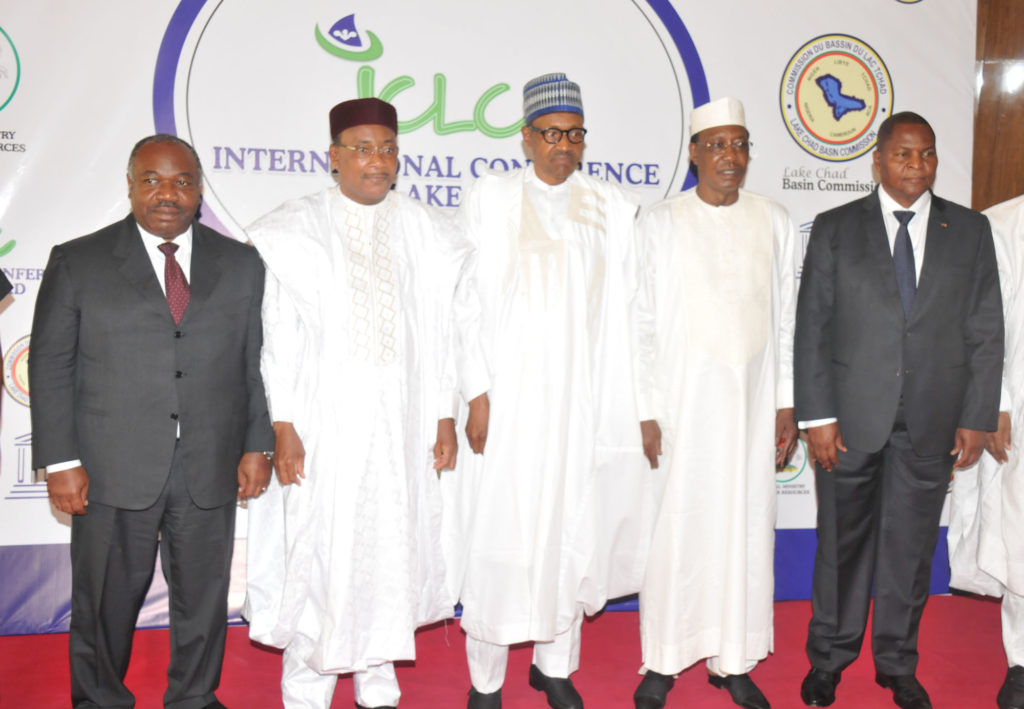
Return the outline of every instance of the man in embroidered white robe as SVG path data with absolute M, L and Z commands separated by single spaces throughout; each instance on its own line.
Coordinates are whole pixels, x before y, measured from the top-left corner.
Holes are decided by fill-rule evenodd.
M 456 445 L 453 420 L 454 372 L 449 346 L 453 309 L 472 319 L 472 306 L 453 301 L 457 280 L 469 252 L 466 245 L 440 233 L 438 218 L 414 200 L 392 191 L 398 166 L 395 109 L 376 98 L 339 103 L 331 112 L 331 159 L 339 186 L 286 203 L 254 223 L 247 232 L 267 264 L 267 294 L 264 300 L 265 338 L 262 367 L 277 438 L 274 461 L 278 479 L 258 505 L 250 506 L 247 613 L 252 639 L 284 649 L 282 690 L 285 707 L 329 707 L 338 674 L 353 672 L 356 704 L 361 707 L 397 707 L 400 693 L 391 661 L 415 658 L 414 629 L 453 614 L 455 600 L 446 589 L 440 549 L 440 496 L 434 471 L 454 465 Z
M 458 502 L 445 508 L 446 524 L 461 527 L 447 559 L 464 609 L 460 625 L 467 634 L 471 708 L 499 707 L 509 644 L 535 641 L 529 684 L 546 693 L 550 707 L 583 706 L 568 676 L 578 668 L 581 617 L 600 610 L 608 598 L 633 592 L 638 588 L 648 538 L 643 531 L 650 519 L 640 514 L 646 478 L 637 423 L 631 361 L 630 300 L 635 289 L 634 220 L 636 206 L 616 187 L 578 172 L 584 137 L 578 87 L 560 74 L 543 76 L 526 85 L 524 140 L 531 166 L 508 175 L 483 175 L 468 192 L 461 209 L 468 235 L 479 251 L 475 280 L 483 308 L 482 339 L 495 384 L 490 393 L 491 414 L 484 455 L 460 455 L 460 466 L 443 480 Z M 533 100 L 533 86 L 549 89 L 548 101 L 538 106 Z
M 768 707 L 768 702 L 746 674 L 772 650 L 775 466 L 787 460 L 797 437 L 792 414 L 792 347 L 799 257 L 796 234 L 786 210 L 776 202 L 740 189 L 749 157 L 749 138 L 741 102 L 727 97 L 692 111 L 690 157 L 697 167 L 698 187 L 651 206 L 640 218 L 644 285 L 639 318 L 644 446 L 661 484 L 653 543 L 639 600 L 645 677 L 635 695 L 636 708 L 661 708 L 676 673 L 705 658 L 711 684 L 728 690 L 740 707 Z
M 1024 194 L 985 210 L 991 224 L 997 259 L 1005 322 L 1005 349 L 998 431 L 986 434 L 986 454 L 971 468 L 955 471 L 951 500 L 948 539 L 952 588 L 1002 598 L 1002 637 L 1009 668 L 996 700 L 1000 709 L 1024 706 L 1024 464 L 1017 445 L 1011 445 L 1012 435 L 1019 437 L 1024 427 L 1024 293 L 1020 292 L 1024 271 L 1024 199 Z

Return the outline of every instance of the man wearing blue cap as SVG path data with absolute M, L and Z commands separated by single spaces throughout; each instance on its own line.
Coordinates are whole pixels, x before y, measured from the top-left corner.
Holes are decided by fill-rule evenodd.
M 646 516 L 636 512 L 646 490 L 631 366 L 630 300 L 635 289 L 634 218 L 637 206 L 617 187 L 579 172 L 586 132 L 579 86 L 560 74 L 547 74 L 525 84 L 523 145 L 531 165 L 510 174 L 485 174 L 468 192 L 461 212 L 468 234 L 479 250 L 475 282 L 483 305 L 482 342 L 493 373 L 489 434 L 472 448 L 482 455 L 462 455 L 453 478 L 461 504 L 446 510 L 448 524 L 459 524 L 461 545 L 446 558 L 464 609 L 462 620 L 471 679 L 469 708 L 500 707 L 509 644 L 535 642 L 529 681 L 555 709 L 582 708 L 582 701 L 568 676 L 578 668 L 582 617 L 600 610 L 608 598 L 637 591 L 642 571 Z

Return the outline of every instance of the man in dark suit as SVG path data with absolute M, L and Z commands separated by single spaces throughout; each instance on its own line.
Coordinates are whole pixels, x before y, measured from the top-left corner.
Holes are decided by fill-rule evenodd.
M 200 160 L 190 145 L 168 134 L 140 140 L 128 161 L 128 184 L 132 215 L 99 231 L 53 248 L 38 294 L 32 332 L 31 382 L 34 468 L 46 468 L 49 497 L 57 509 L 72 515 L 71 693 L 74 707 L 132 707 L 135 699 L 124 684 L 135 622 L 153 573 L 158 542 L 169 593 L 171 652 L 165 706 L 180 709 L 223 706 L 214 698 L 223 658 L 236 500 L 258 495 L 268 483 L 274 438 L 259 369 L 264 272 L 257 251 L 195 222 L 202 191 Z
M 931 194 L 937 165 L 934 131 L 922 117 L 908 112 L 891 115 L 880 127 L 874 162 L 882 186 L 872 194 L 817 216 L 807 249 L 798 300 L 795 348 L 795 401 L 797 420 L 808 432 L 809 455 L 817 463 L 818 539 L 807 652 L 812 666 L 801 687 L 801 699 L 809 706 L 831 705 L 842 670 L 858 656 L 864 633 L 873 585 L 874 593 L 872 646 L 878 684 L 893 691 L 894 702 L 903 709 L 932 707 L 927 694 L 916 678 L 918 627 L 927 596 L 940 515 L 952 469 L 972 465 L 983 449 L 986 432 L 996 428 L 1003 354 L 1003 328 L 998 278 L 991 232 L 986 217 Z

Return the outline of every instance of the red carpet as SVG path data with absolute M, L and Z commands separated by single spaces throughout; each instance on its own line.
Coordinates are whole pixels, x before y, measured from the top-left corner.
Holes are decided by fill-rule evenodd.
M 1000 637 L 999 605 L 993 602 L 961 597 L 934 596 L 927 605 L 921 631 L 921 660 L 917 677 L 930 692 L 935 708 L 964 709 L 995 706 L 995 696 L 1007 670 Z M 573 677 L 588 709 L 621 709 L 631 707 L 640 661 L 637 614 L 630 612 L 605 613 L 584 625 L 581 670 Z M 68 706 L 67 635 L 48 635 L 0 637 L 0 706 L 4 709 L 47 709 Z M 418 636 L 418 661 L 399 667 L 403 709 L 464 708 L 469 684 L 464 655 L 464 638 L 456 622 L 424 629 Z M 279 684 L 280 656 L 250 644 L 244 627 L 230 629 L 227 655 L 219 697 L 230 709 L 270 709 L 281 707 Z M 752 674 L 775 709 L 800 708 L 799 685 L 808 667 L 803 647 L 810 611 L 808 602 L 776 603 L 776 652 Z M 139 709 L 160 708 L 168 652 L 166 630 L 138 631 L 127 683 L 136 695 Z M 868 648 L 846 672 L 838 689 L 836 707 L 855 709 L 892 709 L 891 693 L 876 686 Z M 727 709 L 733 706 L 726 692 L 709 686 L 702 666 L 695 666 L 679 677 L 666 708 Z M 529 689 L 526 679 L 532 651 L 525 647 L 512 651 L 503 696 L 505 709 L 542 709 L 547 706 L 542 694 Z M 340 680 L 331 709 L 350 709 L 354 706 L 351 679 Z

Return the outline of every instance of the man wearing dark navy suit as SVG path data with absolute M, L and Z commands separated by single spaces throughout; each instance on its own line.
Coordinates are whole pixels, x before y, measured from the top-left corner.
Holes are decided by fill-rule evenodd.
M 49 496 L 56 509 L 72 515 L 72 596 L 70 638 L 71 694 L 74 707 L 133 707 L 134 697 L 124 684 L 135 622 L 153 573 L 158 545 L 169 592 L 171 655 L 164 706 L 185 709 L 222 707 L 215 697 L 223 658 L 236 500 L 257 496 L 268 483 L 274 439 L 259 369 L 264 271 L 257 252 L 194 221 L 203 194 L 199 158 L 190 145 L 168 134 L 140 140 L 128 161 L 128 186 L 132 215 L 99 231 L 54 247 L 40 286 L 32 331 L 31 382 L 34 467 L 46 469 Z
M 937 165 L 934 131 L 922 116 L 907 112 L 891 115 L 880 127 L 874 161 L 881 184 L 872 194 L 819 215 L 814 222 L 803 269 L 798 302 L 794 357 L 796 418 L 808 432 L 809 454 L 816 463 L 818 542 L 812 591 L 812 613 L 806 650 L 812 666 L 800 689 L 807 706 L 830 706 L 842 672 L 860 653 L 873 587 L 872 648 L 878 684 L 893 691 L 894 702 L 905 709 L 930 709 L 930 699 L 916 677 L 918 627 L 927 596 L 940 515 L 951 473 L 975 462 L 983 449 L 986 432 L 996 429 L 1003 355 L 1003 326 L 999 285 L 991 231 L 986 217 L 931 194 Z

